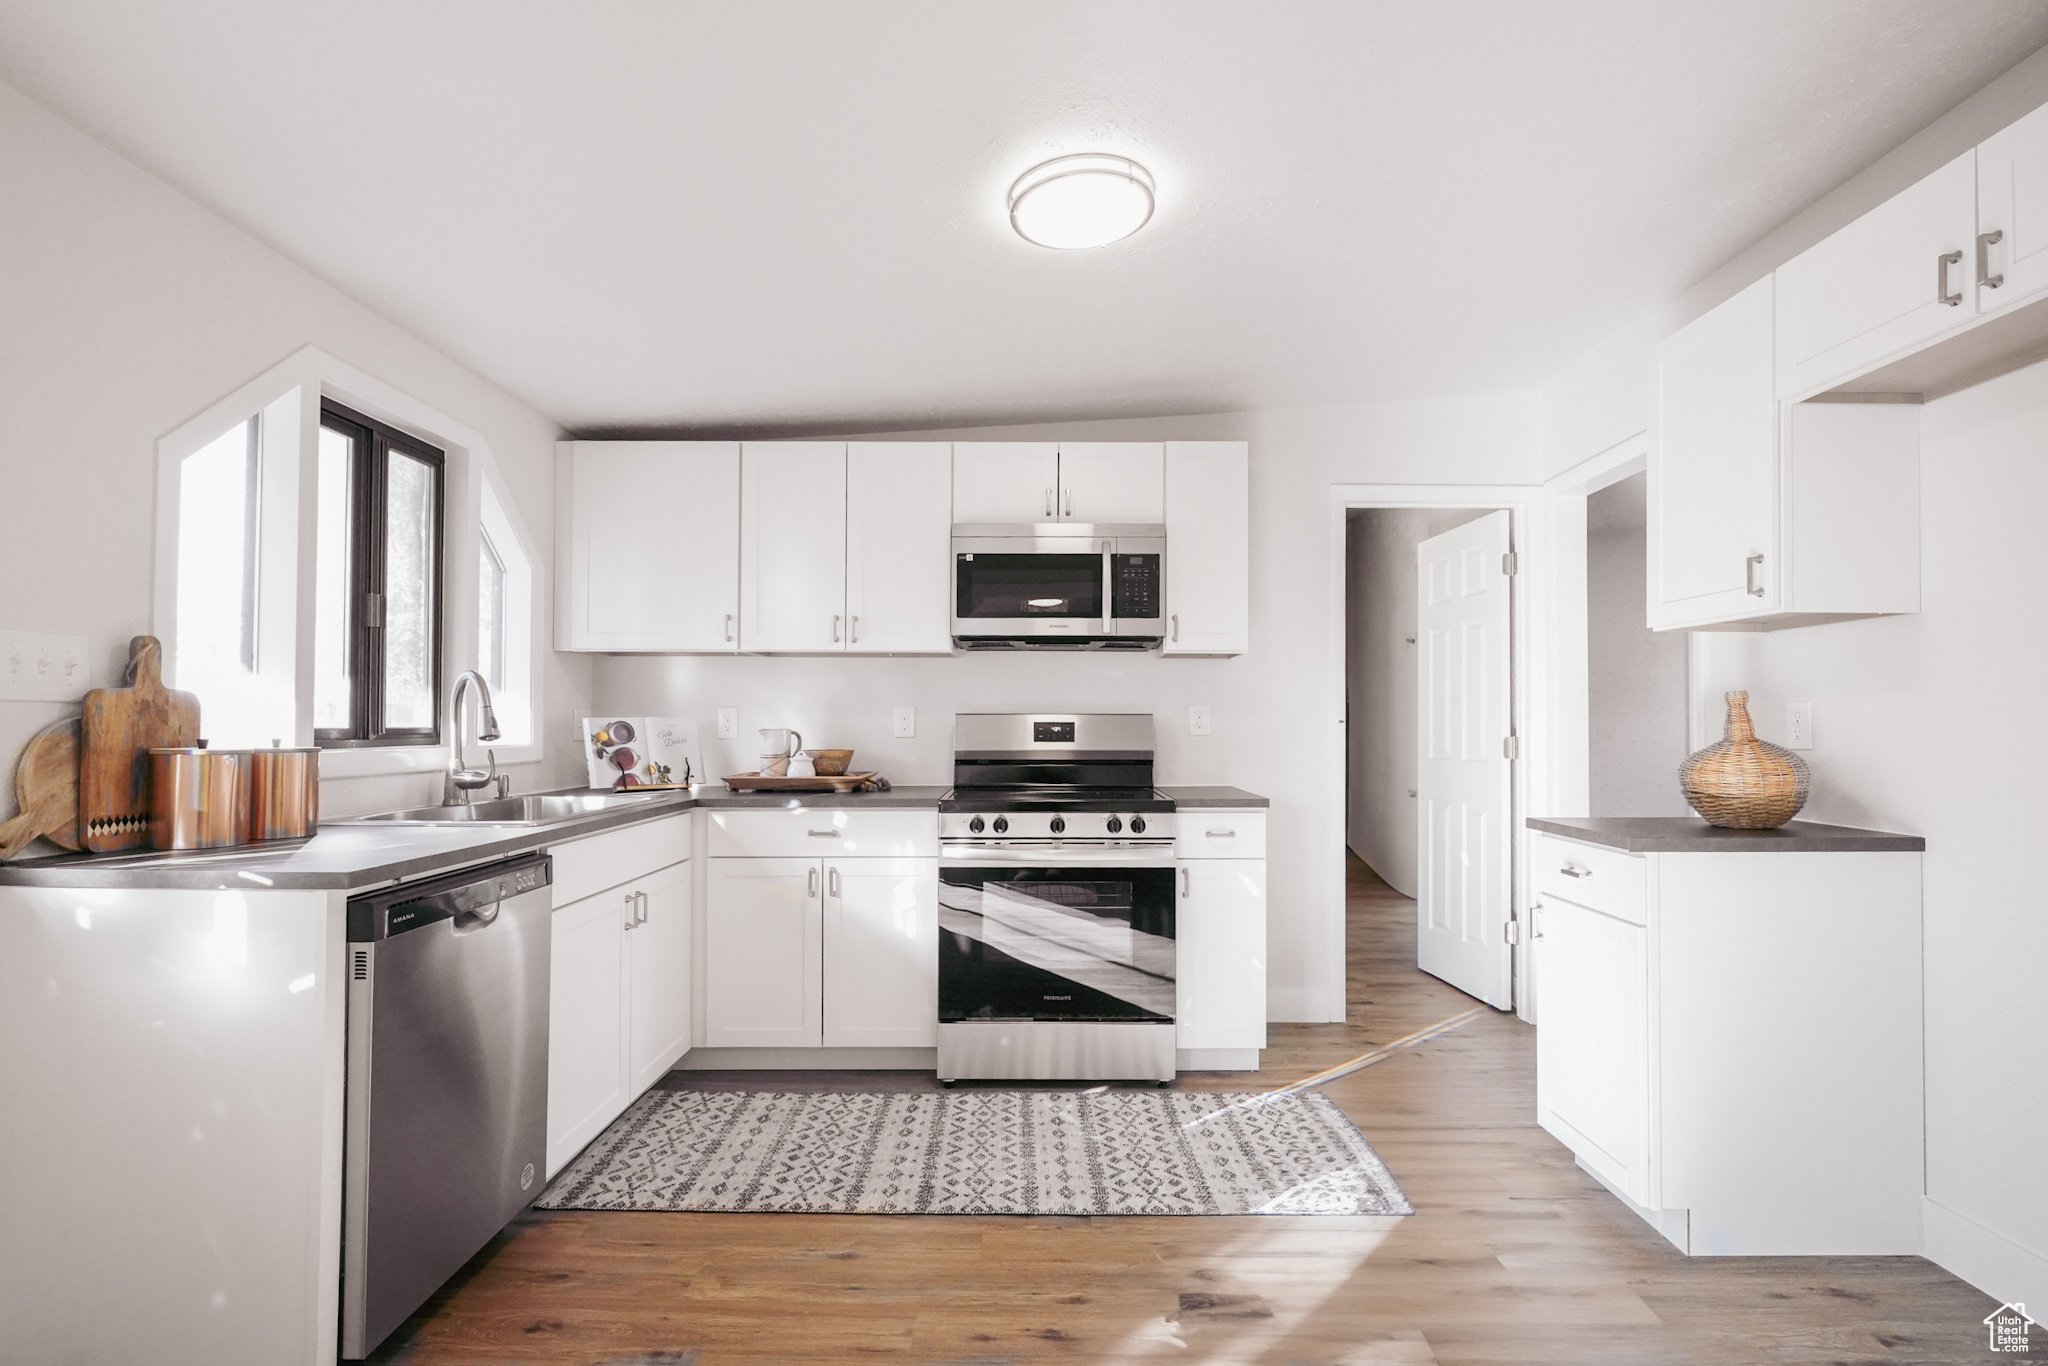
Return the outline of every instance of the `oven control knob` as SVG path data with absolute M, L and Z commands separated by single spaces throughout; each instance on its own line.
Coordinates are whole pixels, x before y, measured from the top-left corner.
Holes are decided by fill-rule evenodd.
M 1130 826 L 1131 832 L 1135 834 L 1143 834 L 1146 828 L 1146 822 L 1142 816 L 1134 816 L 1131 821 Z
M 967 825 L 971 833 L 979 834 L 983 831 L 985 827 L 983 819 L 978 816 L 974 816 Z
M 993 829 L 995 833 L 1000 834 L 1006 833 L 1010 827 L 1006 817 L 998 816 L 993 823 Z
M 1115 834 L 1121 832 L 1123 824 L 1120 818 L 1116 816 L 1110 816 L 1107 822 L 1107 831 L 1111 834 Z
M 1063 817 L 1055 815 L 1050 822 L 1050 831 L 1054 834 L 1063 834 L 1066 828 L 1066 823 Z

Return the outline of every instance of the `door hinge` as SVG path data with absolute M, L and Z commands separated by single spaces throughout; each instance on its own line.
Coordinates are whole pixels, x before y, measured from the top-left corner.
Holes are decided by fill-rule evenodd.
M 1521 944 L 1520 921 L 1511 918 L 1503 925 L 1503 933 L 1504 941 L 1510 945 L 1517 945 Z
M 1503 747 L 1504 757 L 1511 761 L 1519 758 L 1519 739 L 1517 735 L 1510 734 L 1504 738 Z
M 1512 577 L 1518 573 L 1518 560 L 1517 553 L 1512 550 L 1503 554 L 1502 561 L 1502 571 L 1504 575 Z

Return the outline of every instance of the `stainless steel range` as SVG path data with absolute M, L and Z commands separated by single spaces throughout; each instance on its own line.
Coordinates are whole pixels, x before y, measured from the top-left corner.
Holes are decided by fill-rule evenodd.
M 1175 958 L 1174 803 L 1153 788 L 1154 720 L 1143 714 L 964 714 L 956 717 L 954 788 L 941 803 L 938 1077 L 942 1079 L 1172 1079 L 1175 1073 L 1176 962 Z

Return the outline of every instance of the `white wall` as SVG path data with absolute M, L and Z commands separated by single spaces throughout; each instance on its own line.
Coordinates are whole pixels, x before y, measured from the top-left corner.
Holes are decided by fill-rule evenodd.
M 795 724 L 813 745 L 851 746 L 898 783 L 944 783 L 950 780 L 950 715 L 959 710 L 1146 708 L 1159 717 L 1162 783 L 1231 783 L 1270 796 L 1269 1011 L 1276 1021 L 1343 1018 L 1342 910 L 1326 895 L 1344 848 L 1343 814 L 1329 800 L 1344 754 L 1328 685 L 1344 645 L 1330 636 L 1331 593 L 1341 548 L 1333 542 L 1331 485 L 1344 482 L 1535 483 L 1540 438 L 1535 396 L 1507 397 L 897 434 L 904 439 L 1211 439 L 1248 441 L 1251 461 L 1251 649 L 1241 657 L 1217 659 L 1010 653 L 918 659 L 622 657 L 595 660 L 595 701 L 605 711 L 694 717 L 709 736 L 717 705 L 741 706 L 742 741 L 707 741 L 706 763 L 720 773 L 753 768 L 756 727 Z M 915 740 L 889 740 L 892 706 L 916 705 L 920 732 Z M 1188 737 L 1185 708 L 1194 702 L 1213 707 L 1213 735 Z
M 1686 632 L 1652 632 L 1646 625 L 1646 474 L 1639 473 L 1593 493 L 1587 499 L 1587 621 L 1591 816 L 1683 816 L 1691 814 L 1679 791 L 1677 769 L 1687 753 Z
M 57 119 L 10 88 L 0 88 L 0 317 L 0 407 L 8 424 L 0 455 L 0 581 L 9 588 L 0 627 L 90 636 L 96 686 L 118 685 L 130 637 L 151 630 L 155 452 L 157 439 L 309 342 L 486 434 L 521 516 L 543 555 L 552 544 L 552 423 Z M 589 693 L 587 662 L 545 652 L 547 761 L 514 774 L 522 790 L 572 780 L 581 769 L 575 747 L 562 741 Z M 329 780 L 322 795 L 327 813 L 342 814 L 405 805 L 439 795 L 437 776 Z M 0 762 L 7 766 L 35 729 L 78 710 L 77 704 L 0 702 Z
M 1418 825 L 1416 791 L 1418 763 L 1418 548 L 1421 542 L 1487 514 L 1483 509 L 1413 509 L 1369 508 L 1347 514 L 1347 687 L 1348 705 L 1347 844 L 1394 889 L 1411 898 L 1417 894 Z

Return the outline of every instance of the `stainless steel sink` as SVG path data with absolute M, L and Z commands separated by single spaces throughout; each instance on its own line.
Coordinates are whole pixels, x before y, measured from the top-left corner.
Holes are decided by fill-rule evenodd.
M 664 794 L 601 793 L 543 794 L 482 801 L 466 805 L 432 806 L 350 818 L 322 823 L 341 825 L 363 824 L 429 826 L 541 826 L 657 800 Z

